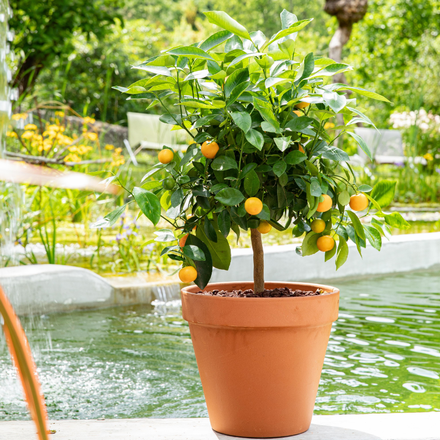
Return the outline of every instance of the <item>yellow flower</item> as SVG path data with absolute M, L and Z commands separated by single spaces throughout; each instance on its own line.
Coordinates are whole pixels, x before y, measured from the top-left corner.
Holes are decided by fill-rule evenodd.
M 28 124 L 23 128 L 26 130 L 37 130 L 37 126 L 34 124 Z
M 29 116 L 25 113 L 21 113 L 23 114 L 18 113 L 13 115 L 12 114 L 12 119 L 18 121 L 16 120 L 25 119 Z
M 112 159 L 111 166 L 119 166 L 124 164 L 125 162 L 125 158 L 119 153 L 123 150 L 120 148 L 119 148 L 115 150 L 115 151 L 112 155 Z M 116 150 L 120 150 L 119 152 Z
M 25 131 L 21 136 L 22 139 L 32 139 L 34 137 L 35 133 L 32 131 Z
M 115 148 L 114 145 L 108 144 L 106 146 L 105 144 L 105 149 L 108 150 L 113 150 Z
M 92 141 L 97 141 L 98 139 L 98 134 L 93 132 L 86 132 L 82 135 L 87 139 L 88 139 Z
M 431 153 L 428 153 L 423 156 L 426 160 L 431 161 L 435 160 L 434 159 L 434 158 Z
M 327 122 L 326 124 L 325 122 L 324 129 L 328 129 L 336 127 L 335 126 L 335 124 L 331 122 Z
M 83 121 L 84 124 L 93 124 L 95 123 L 95 119 L 91 118 L 87 116 L 87 117 L 84 118 Z
M 65 131 L 65 127 L 57 124 L 53 124 L 46 127 L 46 130 L 50 131 L 59 132 L 61 133 Z
M 18 138 L 18 136 L 16 132 L 14 131 L 7 131 L 6 134 L 7 137 L 16 138 Z
M 68 151 L 72 153 L 79 151 L 77 150 L 79 149 L 75 146 L 72 146 L 68 148 Z
M 80 145 L 78 148 L 78 153 L 81 154 L 85 154 L 92 150 L 93 150 L 93 148 L 89 146 L 84 145 Z
M 64 158 L 64 162 L 66 163 L 71 162 L 78 163 L 76 162 L 81 162 L 81 158 L 77 155 L 75 154 L 69 154 Z
M 62 111 L 56 111 L 55 114 L 56 116 L 63 117 L 65 116 L 65 113 Z

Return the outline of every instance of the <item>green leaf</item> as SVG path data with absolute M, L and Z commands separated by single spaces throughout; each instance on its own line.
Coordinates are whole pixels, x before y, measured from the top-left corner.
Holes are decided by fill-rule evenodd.
M 407 229 L 410 227 L 409 223 L 405 220 L 404 219 L 401 214 L 397 212 L 393 212 L 393 213 L 385 215 L 384 218 L 385 222 L 390 226 L 396 228 L 403 229 Z
M 219 229 L 223 236 L 226 238 L 228 237 L 231 227 L 231 218 L 229 212 L 225 209 L 219 213 L 217 221 Z
M 125 210 L 128 204 L 128 203 L 117 208 L 108 214 L 103 218 L 96 221 L 92 226 L 92 228 L 104 228 L 113 226 Z
M 315 197 L 320 197 L 322 194 L 322 189 L 320 184 L 317 178 L 315 177 L 313 177 L 311 181 L 310 188 L 310 194 Z
M 350 195 L 348 191 L 343 191 L 339 194 L 338 199 L 339 203 L 343 206 L 345 206 L 349 204 L 350 200 Z
M 382 240 L 381 235 L 377 229 L 371 226 L 364 226 L 365 232 L 366 237 L 372 246 L 373 247 L 379 251 L 381 250 L 382 242 Z
M 243 111 L 244 112 L 232 112 L 231 114 L 232 118 L 235 123 L 242 131 L 246 133 L 251 128 L 252 122 L 251 116 L 247 113 Z
M 284 152 L 289 146 L 291 142 L 291 137 L 277 137 L 279 138 L 274 138 L 274 141 L 280 151 Z
M 134 66 L 133 69 L 143 70 L 153 74 L 162 75 L 170 77 L 172 76 L 171 72 L 168 68 L 164 66 L 145 65 L 142 65 L 138 66 Z
M 288 28 L 282 30 L 275 34 L 265 46 L 266 47 L 273 43 L 274 42 L 280 39 L 288 36 L 299 31 L 309 24 L 313 19 L 304 19 L 306 20 L 301 20 L 294 23 Z
M 198 247 L 194 245 L 186 244 L 185 245 L 182 250 L 185 256 L 186 256 L 195 261 L 206 261 L 206 258 L 204 252 Z
M 364 228 L 358 217 L 354 212 L 350 211 L 346 211 L 352 222 L 354 229 L 356 233 L 361 239 L 365 241 L 365 238 L 366 240 Z
M 249 85 L 249 81 L 247 81 L 237 85 L 232 91 L 229 97 L 227 102 L 227 106 L 231 105 L 245 92 Z
M 225 107 L 225 102 L 221 100 L 214 100 L 214 99 L 209 102 L 205 102 L 200 100 L 195 100 L 189 99 L 187 100 L 183 100 L 182 99 L 181 104 L 175 104 L 178 105 L 182 105 L 186 107 L 194 108 L 211 109 L 217 109 Z
M 201 228 L 197 228 L 196 235 L 207 247 L 211 256 L 212 260 L 212 265 L 217 268 L 223 270 L 228 270 L 231 262 L 231 249 L 228 240 L 216 229 L 217 238 L 217 242 L 214 242 L 208 239 L 203 229 Z
M 326 76 L 332 76 L 336 74 L 337 73 L 341 73 L 348 70 L 352 70 L 352 67 L 346 64 L 340 63 L 336 63 L 327 66 L 322 69 L 314 74 L 310 76 L 310 78 Z
M 372 189 L 372 187 L 368 185 L 364 184 L 363 184 L 358 187 L 358 191 L 363 192 L 370 192 Z
M 372 199 L 374 199 L 381 208 L 389 206 L 392 202 L 394 198 L 397 181 L 392 181 L 384 180 L 379 182 L 374 186 L 372 191 L 370 195 Z
M 161 242 L 172 242 L 177 240 L 174 235 L 172 231 L 168 229 L 160 229 L 162 230 L 155 231 L 154 234 L 156 237 L 154 241 Z
M 298 21 L 297 16 L 294 14 L 284 9 L 283 10 L 280 15 L 281 22 L 283 30 L 288 28 Z
M 309 77 L 313 72 L 314 68 L 314 57 L 313 53 L 308 53 L 310 54 L 307 54 L 300 66 L 298 73 L 299 78 L 295 81 L 295 85 L 300 83 L 302 79 Z
M 297 150 L 296 150 L 289 153 L 288 154 L 285 158 L 285 162 L 290 165 L 295 165 L 300 163 L 306 160 L 307 156 L 301 152 Z
M 227 206 L 233 206 L 237 205 L 242 202 L 245 198 L 243 194 L 238 190 L 233 188 L 225 188 L 220 191 L 219 191 L 215 197 L 216 200 Z
M 252 197 L 253 196 L 257 194 L 260 188 L 260 181 L 257 174 L 253 169 L 252 171 L 248 173 L 244 179 L 244 188 L 247 194 Z
M 344 151 L 334 146 L 327 146 L 322 152 L 322 157 L 332 160 L 337 161 L 349 161 L 350 158 L 348 154 Z
M 159 222 L 161 213 L 161 207 L 160 202 L 157 196 L 151 192 L 139 187 L 135 187 L 132 192 L 136 202 L 141 210 L 148 219 L 155 225 Z
M 331 250 L 326 252 L 325 253 L 325 262 L 326 262 L 330 260 L 336 254 L 337 248 L 336 243 Z
M 322 94 L 325 104 L 326 104 L 336 113 L 337 113 L 345 107 L 347 100 L 345 96 L 341 95 L 336 92 L 327 92 Z
M 302 243 L 301 249 L 302 251 L 302 256 L 307 256 L 312 255 L 318 252 L 319 250 L 317 246 L 317 241 L 320 235 L 312 231 L 305 236 L 305 237 Z
M 358 115 L 364 122 L 371 125 L 375 128 L 377 129 L 377 127 L 375 125 L 367 116 L 357 109 L 352 107 L 347 106 L 347 109 Z
M 265 120 L 278 129 L 279 127 L 279 123 L 275 116 L 269 103 L 263 101 L 254 97 L 253 102 L 254 106 L 259 112 L 263 118 Z
M 314 120 L 311 118 L 304 116 L 300 116 L 302 117 L 295 118 L 289 121 L 285 126 L 286 129 L 290 129 L 292 131 L 298 131 L 304 129 L 310 125 Z
M 203 12 L 208 19 L 208 21 L 232 33 L 248 40 L 252 40 L 248 32 L 245 27 L 232 18 L 226 13 L 222 11 L 212 11 L 208 12 Z
M 223 30 L 216 33 L 215 33 L 208 38 L 202 43 L 201 43 L 199 47 L 204 51 L 208 51 L 218 46 L 232 37 L 233 35 L 232 33 L 226 30 Z
M 215 158 L 211 166 L 214 170 L 219 171 L 226 171 L 232 169 L 238 169 L 238 165 L 236 161 L 230 157 L 228 156 L 222 156 Z
M 198 247 L 204 253 L 205 257 L 205 261 L 201 261 L 195 260 L 194 263 L 196 267 L 197 273 L 197 277 L 195 281 L 196 285 L 201 289 L 205 288 L 209 282 L 212 275 L 212 258 L 209 250 L 205 243 L 196 236 L 192 234 L 187 237 L 186 245 L 193 245 Z
M 224 89 L 226 98 L 227 97 L 229 97 L 234 89 L 240 84 L 245 83 L 247 88 L 247 83 L 249 79 L 249 72 L 247 68 L 242 68 L 244 69 L 238 69 L 233 72 L 228 78 L 225 83 Z
M 374 160 L 373 159 L 371 152 L 369 148 L 365 142 L 362 137 L 353 132 L 347 132 L 347 134 L 353 137 L 357 142 L 361 148 L 370 159 L 370 160 Z
M 184 47 L 180 47 L 172 49 L 167 51 L 167 53 L 171 55 L 182 56 L 189 58 L 201 59 L 212 60 L 214 61 L 212 57 L 202 49 L 192 46 L 182 46 Z
M 283 160 L 278 160 L 273 166 L 273 171 L 277 177 L 280 177 L 286 171 L 287 165 Z
M 262 134 L 256 130 L 254 129 L 250 129 L 245 135 L 247 141 L 261 151 L 264 145 L 264 138 Z
M 341 87 L 336 90 L 348 90 L 353 91 L 360 95 L 361 95 L 377 100 L 385 102 L 390 102 L 389 100 L 381 95 L 374 92 L 357 87 L 342 85 Z
M 257 217 L 262 220 L 269 221 L 271 220 L 270 214 L 270 210 L 268 206 L 267 205 L 263 203 L 263 208 L 261 212 L 255 217 Z
M 204 232 L 207 238 L 211 241 L 216 243 L 217 241 L 217 234 L 215 229 L 211 222 L 208 218 L 205 218 L 204 223 Z
M 348 257 L 349 251 L 349 249 L 346 240 L 340 236 L 339 239 L 339 244 L 337 252 L 336 265 L 336 270 L 338 270 L 346 261 Z

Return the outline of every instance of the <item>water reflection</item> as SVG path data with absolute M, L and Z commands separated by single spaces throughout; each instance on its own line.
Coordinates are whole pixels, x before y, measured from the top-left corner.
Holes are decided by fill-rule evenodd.
M 181 319 L 178 304 L 178 292 L 165 288 L 157 292 L 156 306 L 118 308 L 92 312 L 53 315 L 25 319 L 25 325 L 35 354 L 51 419 L 117 417 L 199 417 L 207 415 L 187 324 Z M 316 412 L 321 414 L 417 411 L 440 411 L 440 273 L 415 273 L 403 275 L 337 283 L 342 292 L 340 318 L 334 326 L 327 352 L 316 405 Z M 0 419 L 27 419 L 27 411 L 4 343 L 0 337 Z

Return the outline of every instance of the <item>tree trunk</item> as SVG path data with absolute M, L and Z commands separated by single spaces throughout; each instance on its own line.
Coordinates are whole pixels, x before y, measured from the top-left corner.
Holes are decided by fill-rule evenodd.
M 342 25 L 340 24 L 337 30 L 333 36 L 330 42 L 329 47 L 329 52 L 330 58 L 334 60 L 339 63 L 342 61 L 342 51 L 343 47 L 348 41 L 350 37 L 352 30 L 352 24 Z M 333 76 L 333 82 L 347 84 L 344 73 L 340 73 Z
M 30 56 L 21 64 L 12 83 L 12 87 L 18 87 L 19 96 L 27 95 L 32 89 L 36 82 L 37 78 L 42 70 L 44 65 L 43 60 L 39 60 L 34 58 Z
M 262 241 L 261 234 L 257 229 L 251 229 L 251 240 L 253 252 L 254 278 L 254 292 L 259 293 L 264 292 L 264 254 Z
M 352 32 L 353 24 L 359 22 L 366 14 L 368 6 L 368 0 L 326 0 L 324 9 L 328 14 L 336 17 L 339 25 L 329 44 L 329 57 L 339 63 L 342 61 L 342 54 L 343 46 L 348 42 Z M 347 83 L 344 73 L 340 73 L 333 76 L 333 82 L 347 84 Z M 343 115 L 340 113 L 336 116 L 338 125 L 344 125 Z M 341 146 L 343 142 L 343 137 L 338 137 L 337 146 Z

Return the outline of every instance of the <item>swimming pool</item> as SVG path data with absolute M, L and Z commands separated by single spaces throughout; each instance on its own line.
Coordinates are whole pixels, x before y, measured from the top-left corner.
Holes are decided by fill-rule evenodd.
M 182 320 L 178 307 L 133 306 L 92 311 L 34 317 L 22 319 L 35 356 L 51 419 L 124 418 L 147 417 L 206 417 L 207 413 L 187 323 Z M 315 414 L 420 411 L 440 411 L 440 272 L 418 272 L 398 275 L 331 283 L 341 289 L 340 319 L 334 325 L 328 348 L 316 404 Z M 30 418 L 2 335 L 0 341 L 0 420 L 17 420 Z

